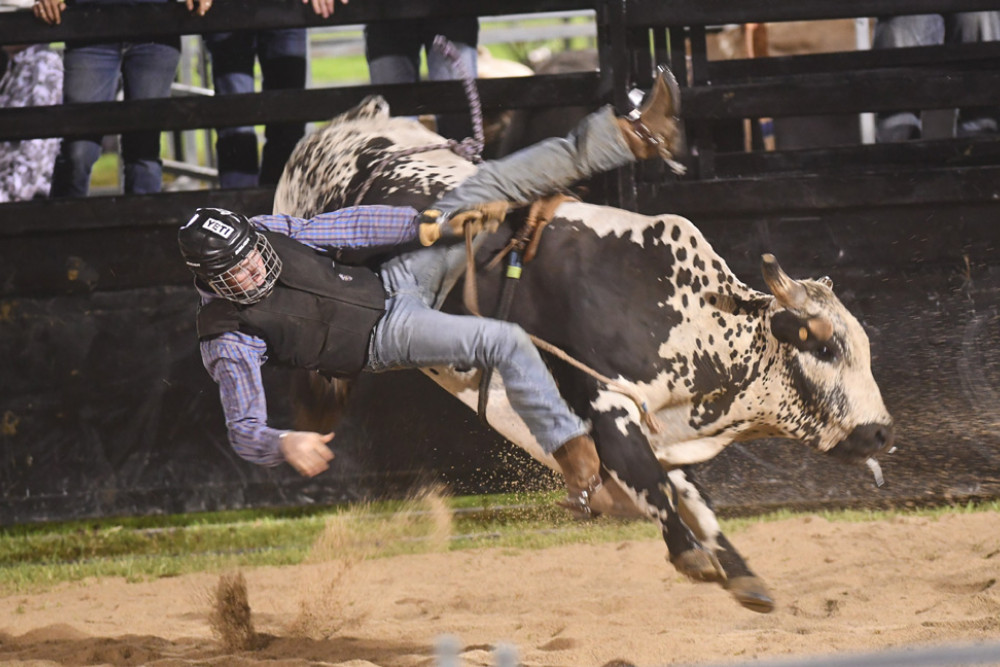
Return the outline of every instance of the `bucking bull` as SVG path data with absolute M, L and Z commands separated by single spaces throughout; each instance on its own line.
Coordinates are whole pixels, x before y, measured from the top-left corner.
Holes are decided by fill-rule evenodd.
M 561 392 L 576 412 L 591 422 L 606 482 L 616 488 L 621 513 L 633 512 L 659 523 L 673 566 L 693 580 L 719 582 L 748 609 L 767 613 L 775 607 L 770 593 L 721 531 L 708 497 L 687 466 L 712 458 L 730 443 L 765 437 L 792 437 L 819 451 L 849 462 L 867 461 L 891 445 L 894 428 L 871 371 L 869 342 L 864 330 L 834 294 L 830 280 L 793 280 L 767 255 L 762 268 L 770 294 L 756 291 L 739 281 L 690 221 L 675 215 L 648 216 L 604 206 L 569 201 L 559 206 L 542 239 L 538 254 L 525 273 L 509 318 L 602 374 L 641 393 L 661 428 L 652 433 L 634 400 L 562 362 L 551 364 Z M 276 192 L 274 211 L 307 218 L 322 212 L 360 203 L 407 205 L 421 211 L 475 170 L 475 166 L 445 149 L 388 159 L 373 180 L 372 169 L 390 153 L 442 143 L 442 139 L 412 120 L 390 117 L 387 103 L 375 96 L 303 139 L 289 160 Z M 492 391 L 487 415 L 493 428 L 556 470 L 506 403 L 503 391 Z M 485 313 L 499 294 L 500 272 L 481 268 L 511 236 L 504 230 L 480 240 L 478 277 Z M 439 384 L 475 409 L 479 376 L 463 369 L 435 368 L 424 371 Z

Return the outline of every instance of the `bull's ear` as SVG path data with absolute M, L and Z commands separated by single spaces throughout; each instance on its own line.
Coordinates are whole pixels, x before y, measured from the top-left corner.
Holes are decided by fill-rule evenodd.
M 771 319 L 771 330 L 777 340 L 793 346 L 800 351 L 812 353 L 823 360 L 830 361 L 836 358 L 837 354 L 836 346 L 828 336 L 826 340 L 822 340 L 812 331 L 817 327 L 810 327 L 808 320 L 802 318 L 787 310 L 781 310 L 773 315 Z

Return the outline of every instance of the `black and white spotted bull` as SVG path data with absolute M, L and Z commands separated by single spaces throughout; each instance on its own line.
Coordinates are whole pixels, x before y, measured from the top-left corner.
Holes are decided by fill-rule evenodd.
M 893 424 L 871 372 L 869 342 L 861 326 L 836 297 L 828 280 L 791 280 L 770 257 L 763 263 L 770 294 L 755 291 L 737 279 L 690 221 L 675 215 L 646 216 L 609 207 L 572 202 L 562 204 L 545 232 L 538 255 L 525 272 L 510 319 L 604 374 L 642 393 L 662 427 L 656 434 L 647 430 L 634 401 L 559 361 L 552 368 L 567 402 L 590 422 L 608 483 L 615 484 L 628 506 L 660 524 L 673 564 L 691 579 L 721 581 L 747 608 L 770 612 L 774 604 L 762 581 L 756 577 L 720 529 L 708 499 L 686 466 L 710 459 L 730 443 L 764 437 L 795 437 L 817 450 L 848 461 L 865 461 L 891 445 Z M 440 143 L 441 139 L 413 121 L 391 118 L 382 98 L 370 98 L 323 129 L 304 138 L 291 157 L 276 193 L 275 211 L 304 217 L 356 203 L 378 203 L 428 208 L 442 192 L 469 176 L 476 167 L 447 151 L 440 150 L 396 158 L 371 182 L 372 166 L 388 153 Z M 555 469 L 504 400 L 503 391 L 492 391 L 488 416 L 495 429 Z M 477 380 L 471 373 L 436 367 L 425 372 L 475 409 Z M 482 269 L 478 272 L 484 313 L 495 303 L 499 277 Z M 502 232 L 486 238 L 477 257 L 488 258 L 508 239 Z

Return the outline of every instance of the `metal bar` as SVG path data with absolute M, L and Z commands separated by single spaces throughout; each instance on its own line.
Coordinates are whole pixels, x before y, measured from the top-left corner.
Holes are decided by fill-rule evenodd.
M 77 198 L 63 198 L 39 201 L 0 204 L 0 238 L 8 238 L 22 235 L 121 229 L 155 229 L 179 225 L 189 218 L 192 210 L 201 206 L 216 206 L 253 215 L 271 212 L 274 193 L 274 187 L 214 190 L 210 193 L 195 191 L 122 196 L 118 195 Z
M 994 641 L 980 644 L 949 645 L 926 647 L 909 647 L 902 649 L 844 655 L 807 658 L 801 657 L 753 662 L 754 667 L 936 667 L 943 665 L 964 666 L 984 664 L 996 664 L 1000 659 L 1000 642 Z M 734 662 L 719 663 L 714 667 L 732 667 Z M 700 667 L 713 667 L 701 664 Z
M 993 69 L 1000 58 L 1000 42 L 974 43 L 870 50 L 772 57 L 752 59 L 717 60 L 708 62 L 709 79 L 716 84 L 729 84 L 752 81 L 774 76 L 807 75 L 838 73 L 849 73 L 861 70 L 884 70 L 909 67 L 924 67 L 932 71 L 972 69 Z
M 872 16 L 991 10 L 998 9 L 995 0 L 854 0 L 847 2 L 840 0 L 812 0 L 808 2 L 765 0 L 746 0 L 742 2 L 723 0 L 629 0 L 625 18 L 627 25 L 710 25 L 848 18 Z
M 0 109 L 0 139 L 7 140 L 59 136 L 78 136 L 90 134 L 113 134 L 145 129 L 174 130 L 261 124 L 265 122 L 304 122 L 323 121 L 354 106 L 366 95 L 379 94 L 384 96 L 395 113 L 404 115 L 464 111 L 469 107 L 460 81 L 438 81 L 413 84 L 271 91 L 231 96 L 185 97 L 53 106 L 40 111 L 40 107 Z M 593 71 L 559 75 L 486 79 L 477 82 L 484 110 L 493 110 L 555 106 L 596 106 L 599 75 Z
M 183 161 L 163 159 L 162 164 L 164 173 L 193 177 L 206 182 L 215 183 L 218 181 L 218 170 L 213 167 L 205 167 L 189 161 Z
M 685 91 L 683 116 L 701 118 L 736 118 L 768 116 L 773 117 L 855 113 L 869 111 L 889 111 L 903 109 L 933 109 L 1000 104 L 1000 71 L 938 71 L 914 68 L 860 72 L 770 77 L 760 83 L 706 86 Z

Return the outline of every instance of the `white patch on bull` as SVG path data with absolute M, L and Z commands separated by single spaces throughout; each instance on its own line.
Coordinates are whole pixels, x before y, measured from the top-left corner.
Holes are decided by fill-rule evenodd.
M 718 436 L 698 438 L 682 441 L 670 441 L 662 434 L 655 434 L 650 436 L 649 441 L 657 459 L 664 468 L 669 468 L 700 463 L 710 459 L 715 456 L 734 440 L 731 433 L 727 433 Z
M 346 192 L 335 187 L 345 188 L 358 174 L 358 154 L 374 139 L 384 139 L 393 145 L 386 154 L 412 147 L 428 147 L 443 144 L 443 139 L 413 119 L 382 115 L 388 108 L 381 99 L 381 104 L 366 105 L 366 112 L 352 117 L 351 113 L 335 118 L 326 127 L 303 138 L 292 153 L 276 189 L 272 212 L 310 218 L 321 212 L 355 204 Z M 397 163 L 389 162 L 385 172 L 392 178 L 405 178 L 409 189 L 427 195 L 432 192 L 432 185 L 439 183 L 451 188 L 475 172 L 476 167 L 449 150 L 439 149 L 410 156 Z M 366 113 L 374 109 L 374 116 Z
M 669 230 L 672 223 L 690 227 L 691 223 L 683 217 L 672 215 L 663 215 L 652 217 L 619 209 L 576 202 L 566 202 L 557 209 L 560 216 L 580 222 L 593 231 L 600 237 L 614 236 L 628 239 L 640 246 L 644 245 L 643 232 L 661 222 L 667 223 L 665 229 Z M 659 243 L 665 242 L 661 237 Z
M 722 532 L 716 516 L 708 506 L 698 489 L 687 478 L 681 470 L 672 470 L 667 473 L 678 494 L 680 515 L 685 524 L 694 532 L 696 537 L 701 544 L 712 552 L 719 551 L 718 537 Z
M 620 433 L 624 436 L 628 436 L 629 432 L 628 428 L 630 425 L 642 428 L 640 411 L 633 400 L 621 393 L 611 390 L 603 389 L 598 392 L 597 397 L 592 401 L 591 406 L 595 412 L 605 413 L 615 410 L 624 410 L 626 414 L 615 418 L 615 424 Z
M 523 449 L 537 461 L 558 472 L 559 468 L 552 456 L 544 452 L 524 422 L 511 406 L 507 398 L 503 383 L 498 373 L 492 373 L 487 415 L 490 426 L 510 441 Z M 478 411 L 480 371 L 458 371 L 453 367 L 447 366 L 420 369 L 443 388 L 460 400 L 474 412 Z

